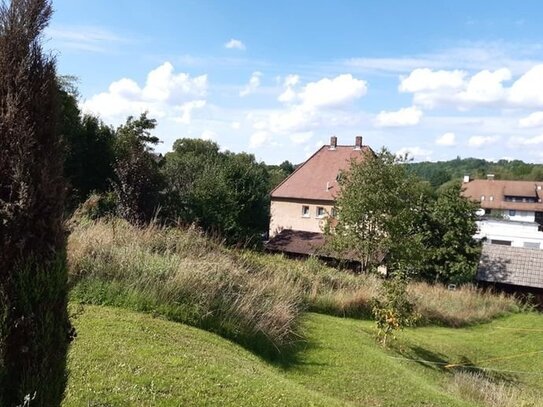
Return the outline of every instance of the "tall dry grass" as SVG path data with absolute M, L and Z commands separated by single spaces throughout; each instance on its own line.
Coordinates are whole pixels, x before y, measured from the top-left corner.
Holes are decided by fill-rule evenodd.
M 248 268 L 233 257 L 220 245 L 206 238 L 196 230 L 183 230 L 154 226 L 138 229 L 119 219 L 75 226 L 69 238 L 68 253 L 72 299 L 86 303 L 123 306 L 138 310 L 158 313 L 175 320 L 187 323 L 213 331 L 251 347 L 263 347 L 259 351 L 270 349 L 282 350 L 298 338 L 298 321 L 303 304 L 301 288 L 289 275 L 262 272 Z
M 478 323 L 487 322 L 497 317 L 520 311 L 521 307 L 519 303 L 513 296 L 480 289 L 470 284 L 462 286 L 454 290 L 450 290 L 441 284 L 432 285 L 427 283 L 420 282 L 410 284 L 408 290 L 411 297 L 416 305 L 416 311 L 424 318 L 421 322 L 430 324 L 435 323 L 453 327 L 459 327 Z
M 535 392 L 506 383 L 498 381 L 493 381 L 481 373 L 477 373 L 461 371 L 454 374 L 448 386 L 448 390 L 456 394 L 469 401 L 474 402 L 487 407 L 543 407 L 543 395 L 537 395 Z
M 216 332 L 260 351 L 285 349 L 299 337 L 300 314 L 304 309 L 327 314 L 360 318 L 371 318 L 371 301 L 378 295 L 382 279 L 374 275 L 356 275 L 328 267 L 317 259 L 293 260 L 282 256 L 226 248 L 194 229 L 165 228 L 154 225 L 138 229 L 123 221 L 114 220 L 74 224 L 69 240 L 68 251 L 72 300 L 88 303 L 121 306 L 141 311 L 154 312 L 170 318 Z M 472 286 L 465 286 L 451 292 L 441 285 L 431 285 L 424 283 L 411 283 L 408 290 L 423 323 L 436 323 L 454 327 L 483 322 L 520 309 L 515 299 L 509 296 L 483 292 Z

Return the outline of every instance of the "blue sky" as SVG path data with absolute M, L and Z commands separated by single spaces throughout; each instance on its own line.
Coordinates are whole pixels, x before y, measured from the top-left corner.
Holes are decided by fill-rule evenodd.
M 355 135 L 362 135 L 365 143 L 376 149 L 385 146 L 397 153 L 409 152 L 416 160 L 444 160 L 459 157 L 522 159 L 531 162 L 543 162 L 543 19 L 543 4 L 539 1 L 458 1 L 454 2 L 416 1 L 226 1 L 54 0 L 54 18 L 46 34 L 47 45 L 57 56 L 59 73 L 78 76 L 82 110 L 100 115 L 105 122 L 117 126 L 129 116 L 146 111 L 160 123 L 155 133 L 164 141 L 157 150 L 167 152 L 178 137 L 197 137 L 215 140 L 225 149 L 250 152 L 268 163 L 301 162 L 334 134 L 341 144 L 353 144 Z

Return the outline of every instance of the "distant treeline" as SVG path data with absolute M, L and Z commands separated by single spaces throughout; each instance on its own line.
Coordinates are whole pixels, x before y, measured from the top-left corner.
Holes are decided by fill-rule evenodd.
M 484 159 L 472 158 L 458 158 L 447 161 L 411 163 L 407 166 L 418 176 L 427 181 L 435 188 L 436 188 L 452 180 L 460 179 L 467 174 L 474 179 L 486 178 L 487 174 L 494 174 L 495 179 L 522 180 L 543 181 L 543 164 L 538 164 L 526 163 L 520 160 L 507 160 L 503 159 L 496 162 L 488 161 Z

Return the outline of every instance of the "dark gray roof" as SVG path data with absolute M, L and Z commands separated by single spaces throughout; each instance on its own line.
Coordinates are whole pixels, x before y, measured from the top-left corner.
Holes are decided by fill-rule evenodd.
M 522 286 L 543 288 L 543 250 L 507 246 L 491 244 L 484 244 L 476 278 L 480 281 L 494 282 Z

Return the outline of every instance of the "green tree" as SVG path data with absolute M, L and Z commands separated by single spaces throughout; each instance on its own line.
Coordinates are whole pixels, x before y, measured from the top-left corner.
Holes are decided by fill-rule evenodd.
M 257 163 L 253 155 L 242 153 L 220 152 L 217 144 L 213 142 L 193 139 L 179 139 L 174 144 L 173 152 L 166 154 L 163 165 L 161 169 L 165 177 L 168 191 L 168 200 L 167 211 L 170 218 L 175 219 L 179 218 L 188 223 L 196 223 L 208 232 L 218 234 L 231 244 L 252 244 L 257 242 L 260 234 L 266 230 L 268 222 L 268 197 L 269 177 L 265 165 Z
M 60 406 L 66 379 L 66 356 L 70 335 L 70 326 L 67 311 L 67 271 L 65 259 L 65 232 L 63 228 L 63 200 L 65 188 L 62 165 L 62 150 L 58 128 L 58 88 L 54 60 L 44 54 L 41 45 L 41 36 L 52 15 L 51 3 L 46 0 L 12 0 L 10 4 L 0 3 L 0 255 L 0 406 L 22 405 L 25 398 L 32 399 L 32 406 Z
M 475 212 L 477 207 L 467 199 L 461 195 L 461 184 L 457 182 L 449 185 L 441 190 L 436 200 L 427 207 L 427 212 L 422 222 L 425 235 L 423 242 L 425 249 L 425 260 L 421 267 L 421 276 L 427 280 L 446 283 L 461 283 L 470 281 L 474 278 L 480 254 L 480 244 L 472 238 L 477 228 L 475 223 L 476 217 Z
M 360 261 L 364 270 L 375 268 L 386 254 L 386 263 L 391 271 L 416 271 L 422 252 L 422 234 L 419 223 L 421 206 L 428 198 L 428 190 L 418 178 L 408 171 L 405 165 L 406 157 L 397 157 L 384 149 L 376 155 L 367 154 L 363 159 L 351 162 L 350 168 L 340 179 L 341 192 L 336 202 L 337 223 L 333 229 L 328 232 L 332 250 L 341 256 L 354 258 Z
M 156 127 L 156 120 L 148 118 L 145 112 L 136 120 L 131 116 L 127 119 L 126 123 L 118 128 L 116 134 L 116 152 L 117 160 L 115 166 L 115 174 L 116 178 L 113 187 L 117 200 L 119 213 L 122 217 L 135 224 L 143 224 L 149 222 L 157 213 L 160 203 L 160 192 L 163 187 L 162 178 L 158 168 L 157 157 L 153 152 L 153 146 L 159 142 L 158 138 L 151 135 L 151 131 Z

